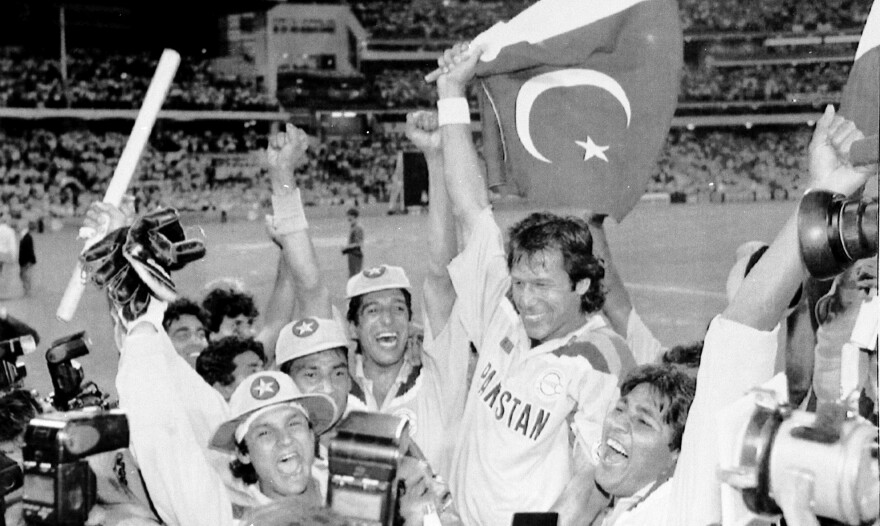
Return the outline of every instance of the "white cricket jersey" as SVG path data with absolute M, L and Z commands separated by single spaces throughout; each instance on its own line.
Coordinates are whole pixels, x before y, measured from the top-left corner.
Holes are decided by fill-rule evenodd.
M 587 443 L 596 442 L 601 435 L 601 425 L 608 407 L 617 395 L 617 376 L 609 372 L 609 366 L 615 353 L 627 351 L 622 339 L 611 331 L 598 316 L 591 316 L 581 328 L 564 337 L 545 342 L 533 349 L 520 319 L 506 295 L 510 280 L 500 231 L 489 208 L 483 211 L 463 252 L 450 263 L 449 271 L 457 293 L 461 319 L 469 338 L 479 349 L 479 358 L 468 396 L 452 463 L 450 483 L 457 507 L 466 525 L 510 526 L 513 513 L 520 511 L 546 511 L 551 507 L 571 477 L 571 454 L 569 416 L 573 416 L 580 434 Z
M 467 372 L 470 349 L 469 344 L 455 306 L 450 316 L 440 333 L 435 337 L 425 315 L 425 335 L 420 366 L 413 366 L 407 357 L 386 399 L 380 404 L 372 394 L 372 381 L 365 376 L 363 370 L 363 355 L 356 354 L 351 397 L 358 399 L 368 410 L 390 414 L 407 419 L 410 425 L 410 435 L 424 454 L 434 471 L 447 479 L 454 441 L 467 393 Z

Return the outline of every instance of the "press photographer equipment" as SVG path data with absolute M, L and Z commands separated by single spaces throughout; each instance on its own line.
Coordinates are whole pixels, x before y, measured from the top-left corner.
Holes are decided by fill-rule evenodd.
M 36 350 L 36 345 L 34 337 L 28 334 L 20 337 L 7 340 L 0 342 L 0 358 L 10 361 L 14 361 L 15 358 L 23 356 Z
M 329 478 L 327 499 L 329 508 L 340 515 L 349 518 L 353 526 L 390 526 L 398 523 L 397 511 L 400 487 L 396 480 L 399 467 L 410 442 L 408 421 L 391 415 L 353 411 L 338 424 L 336 437 L 331 441 L 329 449 Z
M 739 491 L 749 511 L 769 521 L 782 514 L 778 499 L 794 479 L 808 480 L 812 484 L 809 498 L 810 514 L 854 525 L 873 522 L 880 516 L 880 457 L 877 427 L 857 414 L 860 389 L 859 353 L 877 353 L 878 317 L 878 298 L 873 296 L 861 304 L 850 339 L 841 349 L 838 400 L 820 403 L 815 413 L 797 410 L 779 400 L 773 390 L 754 390 L 754 406 L 735 443 L 734 465 L 720 470 L 722 480 Z M 802 199 L 798 213 L 798 231 L 803 261 L 812 276 L 819 279 L 832 278 L 849 268 L 855 261 L 876 256 L 878 246 L 878 219 L 877 200 L 848 199 L 826 192 L 809 192 Z
M 20 362 L 16 362 L 12 363 L 5 360 L 0 360 L 0 391 L 4 391 L 16 388 L 19 382 L 27 376 L 26 366 Z
M 106 409 L 110 407 L 107 401 L 107 395 L 103 394 L 94 382 L 84 382 L 84 370 L 76 358 L 89 354 L 89 347 L 92 343 L 84 331 L 55 340 L 50 346 L 46 353 L 46 359 L 54 390 L 48 400 L 57 410 L 64 411 L 94 406 Z
M 819 279 L 829 279 L 842 272 L 857 260 L 874 256 L 878 250 L 878 203 L 876 199 L 865 201 L 857 199 L 849 199 L 823 191 L 813 191 L 805 194 L 799 206 L 798 215 L 798 231 L 802 256 L 805 265 L 812 277 Z
M 816 515 L 855 525 L 873 521 L 880 515 L 880 468 L 878 464 L 878 428 L 856 416 L 848 416 L 846 406 L 840 402 L 820 406 L 817 413 L 796 410 L 778 402 L 773 391 L 755 391 L 756 406 L 739 441 L 739 465 L 734 468 L 736 477 L 721 477 L 741 492 L 743 500 L 751 512 L 768 519 L 777 518 L 782 512 L 773 496 L 780 494 L 783 475 L 790 473 L 806 474 L 812 479 L 811 512 Z
M 0 391 L 5 391 L 16 387 L 18 383 L 26 377 L 27 373 L 24 363 L 19 361 L 18 358 L 35 350 L 36 346 L 33 336 L 29 335 L 11 339 L 0 342 Z
M 23 473 L 21 468 L 18 463 L 8 457 L 4 454 L 0 453 L 0 526 L 6 526 L 5 519 L 5 513 L 6 509 L 5 502 L 5 496 L 23 486 Z
M 96 491 L 96 479 L 85 458 L 95 454 L 127 447 L 129 443 L 129 429 L 125 414 L 121 410 L 100 411 L 96 409 L 42 415 L 31 420 L 25 432 L 23 516 L 26 522 L 33 525 L 74 526 L 84 524 L 95 501 Z

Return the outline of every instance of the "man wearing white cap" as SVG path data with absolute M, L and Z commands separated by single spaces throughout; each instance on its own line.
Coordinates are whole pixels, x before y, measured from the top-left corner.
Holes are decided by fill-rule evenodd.
M 331 397 L 342 415 L 352 409 L 367 409 L 350 395 L 351 383 L 348 362 L 348 354 L 352 345 L 343 326 L 338 321 L 330 319 L 310 317 L 294 321 L 288 324 L 280 331 L 276 345 L 276 358 L 281 372 L 289 376 L 304 393 L 322 393 Z
M 410 283 L 402 267 L 383 265 L 362 271 L 349 280 L 346 290 L 349 301 L 348 319 L 359 344 L 359 352 L 349 366 L 354 375 L 353 393 L 368 410 L 385 412 L 409 419 L 411 435 L 431 464 L 440 474 L 445 475 L 456 421 L 464 405 L 469 348 L 453 309 L 454 293 L 445 266 L 454 255 L 455 247 L 452 219 L 447 206 L 442 178 L 432 177 L 431 182 L 431 260 L 424 290 L 426 341 L 421 365 L 412 363 L 405 355 L 412 315 Z M 298 320 L 281 331 L 276 349 L 278 365 L 291 364 L 285 368 L 301 388 L 323 376 L 321 392 L 335 392 L 334 399 L 342 403 L 343 384 L 352 380 L 343 376 L 340 366 L 341 353 L 324 352 L 343 347 L 340 336 L 322 338 L 335 330 L 329 294 L 322 280 L 292 171 L 307 148 L 306 139 L 301 131 L 289 125 L 285 132 L 274 135 L 269 142 L 274 218 L 272 223 L 273 235 L 280 243 L 295 284 Z M 438 133 L 424 133 L 408 122 L 407 135 L 425 152 L 431 174 L 442 173 Z
M 252 374 L 243 381 L 232 395 L 230 402 L 232 417 L 218 428 L 211 441 L 211 447 L 235 453 L 237 458 L 231 466 L 234 475 L 242 481 L 257 503 L 267 504 L 277 499 L 302 494 L 313 504 L 320 505 L 323 500 L 311 470 L 314 459 L 315 438 L 332 426 L 341 415 L 331 397 L 321 393 L 303 394 L 289 376 L 281 372 L 267 371 Z

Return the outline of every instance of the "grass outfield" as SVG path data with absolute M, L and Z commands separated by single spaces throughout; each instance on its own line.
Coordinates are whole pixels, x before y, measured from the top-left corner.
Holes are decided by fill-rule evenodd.
M 700 338 L 709 320 L 725 306 L 724 283 L 738 244 L 751 239 L 771 241 L 795 206 L 795 202 L 750 204 L 659 206 L 640 204 L 621 225 L 607 225 L 615 261 L 644 320 L 664 343 L 672 344 Z M 73 322 L 64 325 L 53 316 L 82 244 L 71 227 L 58 232 L 34 236 L 39 261 L 35 269 L 35 289 L 31 298 L 3 301 L 11 313 L 35 327 L 43 338 L 37 352 L 26 357 L 28 385 L 45 395 L 52 390 L 44 359 L 46 347 L 53 339 L 81 330 L 87 330 L 93 342 L 92 353 L 81 359 L 87 378 L 96 381 L 101 388 L 115 397 L 114 378 L 118 355 L 112 341 L 104 297 L 90 285 Z M 276 272 L 277 250 L 265 234 L 261 222 L 202 223 L 208 247 L 208 256 L 174 276 L 182 294 L 200 298 L 204 283 L 222 276 L 240 277 L 256 296 L 258 306 L 264 307 Z M 426 268 L 425 257 L 430 240 L 424 235 L 428 227 L 426 215 L 361 217 L 366 234 L 365 266 L 388 262 L 405 267 L 413 284 L 421 283 Z M 348 229 L 341 207 L 332 217 L 312 220 L 312 233 L 320 262 L 336 304 L 341 307 L 347 273 L 346 261 L 339 251 L 345 243 Z M 525 209 L 504 209 L 495 214 L 504 228 L 528 213 Z

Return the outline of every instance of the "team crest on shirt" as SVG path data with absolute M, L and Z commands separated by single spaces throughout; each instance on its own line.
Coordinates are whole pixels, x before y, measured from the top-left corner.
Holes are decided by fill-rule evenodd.
M 385 273 L 386 269 L 383 265 L 378 267 L 375 267 L 367 269 L 363 271 L 363 275 L 367 278 L 373 279 L 377 278 L 381 276 Z
M 539 378 L 536 384 L 536 389 L 539 395 L 546 399 L 556 398 L 564 393 L 565 389 L 563 383 L 564 375 L 559 369 L 549 369 L 539 375 Z
M 400 408 L 392 412 L 393 415 L 402 419 L 409 423 L 409 431 L 411 437 L 416 434 L 418 429 L 417 424 L 417 420 L 416 415 L 414 411 L 408 408 Z

